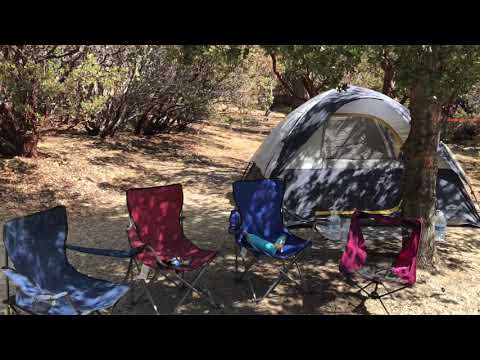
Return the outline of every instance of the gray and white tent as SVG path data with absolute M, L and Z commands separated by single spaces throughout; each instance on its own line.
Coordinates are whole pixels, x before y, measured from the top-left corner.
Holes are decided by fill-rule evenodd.
M 309 221 L 316 217 L 328 216 L 333 209 L 347 215 L 355 209 L 387 214 L 397 211 L 401 203 L 401 186 L 403 171 L 400 150 L 410 131 L 410 115 L 406 108 L 394 100 L 380 93 L 368 89 L 351 86 L 345 91 L 331 90 L 314 97 L 290 113 L 270 134 L 252 158 L 245 178 L 279 178 L 284 180 L 286 188 L 284 202 L 287 225 L 294 225 L 298 220 Z M 444 212 L 449 225 L 465 225 L 480 226 L 480 215 L 473 198 L 474 194 L 465 173 L 446 145 L 441 143 L 438 150 L 439 164 L 437 187 L 437 207 Z

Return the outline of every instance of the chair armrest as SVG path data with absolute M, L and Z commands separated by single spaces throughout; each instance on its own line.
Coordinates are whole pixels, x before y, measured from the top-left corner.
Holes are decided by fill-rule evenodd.
M 104 249 L 90 248 L 77 246 L 73 245 L 66 245 L 66 248 L 70 250 L 90 254 L 95 255 L 112 257 L 119 258 L 130 258 L 136 255 L 140 251 L 137 249 L 122 250 Z
M 31 282 L 30 279 L 12 269 L 8 268 L 2 268 L 1 270 L 5 276 L 6 276 L 26 295 L 41 301 L 54 301 L 68 295 L 68 292 L 62 292 L 55 294 L 44 290 L 40 288 Z
M 157 254 L 154 248 L 153 248 L 149 245 L 148 244 L 145 248 L 145 250 L 152 252 L 157 262 L 161 265 L 166 267 L 170 267 L 170 265 L 164 262 Z

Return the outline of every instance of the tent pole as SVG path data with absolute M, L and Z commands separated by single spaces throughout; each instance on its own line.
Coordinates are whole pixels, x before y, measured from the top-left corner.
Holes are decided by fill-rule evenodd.
M 253 164 L 253 163 L 251 160 L 247 165 L 247 166 L 244 171 L 241 178 L 243 180 L 245 180 L 245 178 Z

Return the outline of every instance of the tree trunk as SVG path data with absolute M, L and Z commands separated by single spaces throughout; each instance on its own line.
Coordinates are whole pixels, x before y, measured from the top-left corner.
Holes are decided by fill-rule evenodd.
M 38 158 L 38 142 L 39 138 L 38 134 L 34 134 L 26 135 L 18 133 L 12 134 L 3 133 L 0 137 L 0 155 L 7 157 L 13 157 L 17 156 L 31 158 Z
M 439 139 L 441 108 L 437 101 L 426 95 L 420 83 L 411 91 L 410 108 L 412 121 L 409 135 L 404 145 L 405 167 L 403 186 L 403 214 L 409 218 L 422 218 L 424 222 L 423 232 L 421 238 L 418 259 L 419 266 L 425 268 L 431 268 L 435 266 L 436 260 L 434 224 L 434 217 L 436 206 L 437 156 L 436 156 Z
M 140 118 L 136 124 L 134 131 L 134 134 L 138 136 L 141 135 L 141 134 L 145 127 L 146 121 L 147 123 L 148 112 L 145 112 Z
M 298 95 L 297 96 L 297 97 L 301 97 L 308 100 L 309 99 L 314 97 L 318 94 L 315 88 L 313 81 L 307 76 L 309 75 L 303 75 L 300 79 L 295 82 L 294 89 Z
M 7 157 L 22 156 L 20 157 L 36 158 L 38 155 L 38 147 L 39 135 L 34 127 L 33 132 L 27 133 L 24 129 L 16 127 L 16 124 L 23 124 L 27 123 L 27 119 L 18 119 L 15 115 L 11 108 L 4 103 L 0 105 L 0 155 Z M 34 121 L 32 126 L 35 126 Z
M 23 156 L 29 158 L 37 158 L 38 156 L 38 144 L 39 136 L 36 134 L 30 134 L 32 135 L 27 135 L 23 136 L 23 141 L 21 151 L 21 155 L 19 156 Z
M 135 126 L 134 133 L 134 134 L 139 136 L 143 133 L 145 128 L 147 127 L 151 117 L 151 111 L 154 110 L 155 106 L 154 104 L 147 109 L 137 122 Z
M 386 95 L 392 98 L 395 98 L 396 89 L 395 86 L 395 76 L 394 65 L 392 61 L 391 54 L 385 47 L 382 51 L 382 59 L 380 64 L 382 69 L 384 72 L 382 92 Z
M 302 79 L 298 79 L 295 85 L 297 88 L 294 89 L 284 77 L 280 73 L 277 68 L 277 61 L 276 56 L 274 52 L 270 54 L 272 61 L 272 69 L 277 78 L 282 85 L 295 100 L 295 102 L 300 102 L 300 105 L 309 99 L 304 96 L 306 92 Z M 298 85 L 301 84 L 299 90 Z
M 383 84 L 382 93 L 392 98 L 396 97 L 395 96 L 395 88 L 394 75 L 394 71 L 392 66 L 388 64 L 383 67 L 384 73 Z

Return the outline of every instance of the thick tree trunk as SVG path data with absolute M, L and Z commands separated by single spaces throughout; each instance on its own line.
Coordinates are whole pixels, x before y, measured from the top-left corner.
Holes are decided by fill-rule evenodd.
M 270 55 L 272 60 L 272 69 L 277 78 L 282 85 L 294 99 L 294 106 L 299 106 L 295 104 L 301 104 L 308 100 L 308 96 L 305 96 L 308 94 L 302 78 L 297 79 L 293 87 L 289 83 L 280 73 L 277 68 L 277 61 L 275 53 L 272 52 Z
M 404 145 L 405 165 L 403 196 L 403 212 L 406 217 L 413 218 L 421 217 L 424 221 L 424 229 L 421 239 L 418 257 L 419 266 L 425 268 L 435 267 L 436 259 L 434 224 L 434 216 L 436 208 L 436 185 L 438 164 L 436 155 L 439 139 L 441 108 L 438 103 L 426 95 L 421 86 L 417 85 L 411 92 L 410 103 L 411 116 L 412 120 L 410 133 Z
M 383 86 L 382 90 L 383 94 L 384 94 L 390 97 L 395 97 L 395 91 L 394 72 L 393 67 L 389 65 L 386 65 L 383 67 L 384 71 Z
M 141 135 L 145 127 L 148 117 L 148 112 L 145 112 L 140 118 L 136 124 L 134 131 L 134 134 L 138 136 Z
M 19 133 L 13 134 L 2 133 L 0 136 L 0 156 L 11 157 L 17 156 L 30 158 L 34 158 L 38 157 L 38 143 L 39 137 L 37 134 L 25 135 Z
M 395 96 L 395 76 L 394 65 L 392 62 L 391 55 L 387 49 L 384 49 L 382 56 L 381 67 L 384 72 L 383 85 L 382 89 L 382 93 L 392 98 L 396 97 Z
M 301 82 L 296 81 L 294 89 L 297 93 L 297 97 L 301 97 L 305 99 L 309 99 L 314 97 L 319 94 L 318 93 L 312 80 L 307 76 L 309 75 L 305 75 L 300 78 Z
M 0 105 L 0 156 L 11 157 L 18 156 L 32 158 L 36 158 L 38 155 L 38 146 L 39 136 L 35 128 L 33 132 L 32 131 L 28 132 L 20 127 L 15 126 L 19 124 L 23 125 L 27 123 L 27 119 L 20 119 L 16 118 L 14 113 L 10 107 L 4 103 Z
M 38 144 L 39 136 L 36 134 L 30 134 L 32 135 L 27 135 L 23 136 L 22 148 L 21 149 L 21 154 L 20 156 L 31 158 L 37 158 L 38 156 Z
M 143 133 L 145 128 L 149 126 L 148 125 L 151 119 L 151 113 L 154 109 L 156 105 L 153 105 L 149 107 L 139 119 L 135 125 L 134 134 L 139 136 Z

